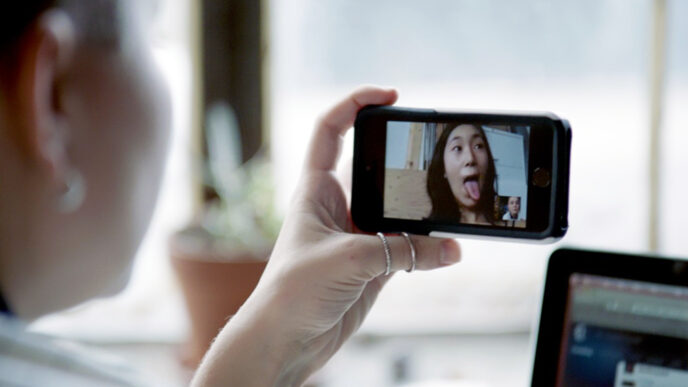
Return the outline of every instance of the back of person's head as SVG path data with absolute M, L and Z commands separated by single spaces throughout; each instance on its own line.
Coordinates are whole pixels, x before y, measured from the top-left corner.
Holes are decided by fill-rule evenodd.
M 95 296 L 116 292 L 126 284 L 134 255 L 150 220 L 159 186 L 166 146 L 169 114 L 169 98 L 144 36 L 142 0 L 20 0 L 0 8 L 0 193 L 0 292 L 17 315 L 30 318 L 70 306 Z

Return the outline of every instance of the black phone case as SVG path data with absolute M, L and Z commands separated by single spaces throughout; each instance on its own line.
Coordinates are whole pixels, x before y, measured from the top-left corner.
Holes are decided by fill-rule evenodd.
M 554 240 L 564 236 L 568 228 L 568 203 L 571 138 L 571 129 L 568 122 L 551 113 L 526 113 L 450 112 L 438 111 L 430 109 L 403 108 L 387 106 L 367 106 L 360 111 L 354 124 L 354 156 L 352 190 L 352 218 L 357 227 L 366 232 L 399 232 L 404 231 L 416 234 L 427 235 L 432 233 L 469 235 L 496 238 L 514 238 L 532 240 Z M 537 116 L 540 120 L 552 122 L 555 129 L 553 136 L 556 147 L 553 151 L 552 179 L 553 185 L 550 197 L 550 206 L 548 226 L 541 231 L 458 224 L 449 225 L 415 220 L 386 219 L 382 216 L 381 209 L 383 205 L 381 197 L 371 197 L 370 193 L 361 188 L 373 186 L 370 168 L 366 164 L 363 137 L 359 132 L 366 121 L 373 119 L 408 121 L 439 122 L 445 120 L 487 120 L 496 115 L 516 122 L 530 120 Z M 380 216 L 371 215 L 373 212 Z

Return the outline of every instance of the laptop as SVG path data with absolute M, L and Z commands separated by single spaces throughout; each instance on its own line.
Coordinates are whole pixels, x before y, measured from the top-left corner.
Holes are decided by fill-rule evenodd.
M 560 249 L 552 254 L 548 265 L 537 337 L 531 382 L 532 386 L 550 386 L 671 387 L 688 386 L 688 261 L 684 260 L 568 249 Z

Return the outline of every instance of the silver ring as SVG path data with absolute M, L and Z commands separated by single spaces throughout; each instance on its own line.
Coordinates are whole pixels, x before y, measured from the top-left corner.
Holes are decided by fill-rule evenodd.
M 405 231 L 400 234 L 404 237 L 408 244 L 411 252 L 411 266 L 406 272 L 410 273 L 416 270 L 416 251 L 414 246 L 410 237 Z
M 385 253 L 386 263 L 386 268 L 385 275 L 389 275 L 391 271 L 391 250 L 388 242 L 385 236 L 380 232 L 378 232 L 377 235 L 381 240 L 382 241 Z

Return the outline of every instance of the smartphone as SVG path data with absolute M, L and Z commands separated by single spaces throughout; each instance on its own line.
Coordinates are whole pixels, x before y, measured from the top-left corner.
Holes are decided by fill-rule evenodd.
M 552 242 L 564 236 L 568 227 L 569 168 L 570 159 L 571 130 L 568 122 L 550 113 L 510 113 L 452 112 L 384 106 L 369 106 L 359 111 L 354 126 L 354 155 L 351 210 L 354 224 L 365 232 L 400 232 L 447 237 L 468 236 Z

